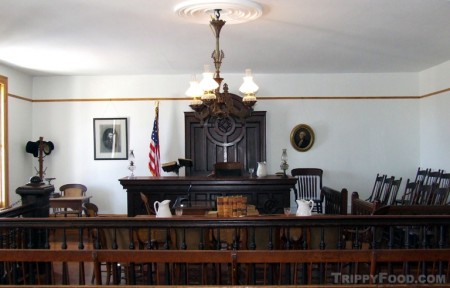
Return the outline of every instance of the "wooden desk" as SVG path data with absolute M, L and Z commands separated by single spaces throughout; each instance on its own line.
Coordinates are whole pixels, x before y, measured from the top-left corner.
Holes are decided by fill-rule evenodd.
M 83 203 L 89 203 L 91 197 L 93 196 L 83 196 L 81 197 L 62 197 L 50 198 L 50 208 L 62 208 L 66 210 L 68 208 L 79 211 L 79 216 L 83 215 L 82 214 Z
M 140 197 L 140 192 L 143 192 L 148 198 L 151 205 L 156 201 L 161 201 L 167 199 L 171 200 L 171 206 L 174 204 L 177 197 L 181 197 L 186 198 L 190 201 L 203 201 L 215 203 L 218 196 L 224 196 L 241 195 L 247 197 L 247 203 L 255 206 L 261 214 L 266 214 L 283 213 L 283 207 L 290 207 L 290 192 L 294 187 L 296 183 L 296 178 L 292 177 L 288 177 L 284 178 L 280 176 L 270 175 L 265 177 L 224 177 L 220 178 L 216 177 L 194 176 L 180 177 L 176 176 L 156 177 L 137 177 L 131 178 L 127 177 L 119 179 L 120 183 L 127 192 L 127 212 L 130 217 L 141 214 L 146 214 L 145 208 Z

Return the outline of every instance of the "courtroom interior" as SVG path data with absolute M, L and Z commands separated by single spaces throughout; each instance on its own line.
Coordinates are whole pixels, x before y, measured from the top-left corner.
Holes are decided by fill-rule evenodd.
M 139 285 L 148 286 L 333 286 L 382 285 L 388 283 L 396 287 L 411 283 L 450 288 L 450 132 L 450 85 L 450 2 L 446 0 L 338 0 L 326 1 L 304 0 L 184 0 L 146 1 L 131 0 L 69 1 L 43 0 L 36 3 L 23 0 L 5 0 L 0 25 L 0 90 L 1 100 L 0 285 L 63 286 Z

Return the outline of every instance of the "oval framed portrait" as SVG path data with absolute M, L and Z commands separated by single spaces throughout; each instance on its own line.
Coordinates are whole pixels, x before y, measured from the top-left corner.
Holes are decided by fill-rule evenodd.
M 295 126 L 291 132 L 290 139 L 291 145 L 298 151 L 303 152 L 307 151 L 313 146 L 315 138 L 314 132 L 311 127 L 305 124 L 300 124 L 296 126 Z

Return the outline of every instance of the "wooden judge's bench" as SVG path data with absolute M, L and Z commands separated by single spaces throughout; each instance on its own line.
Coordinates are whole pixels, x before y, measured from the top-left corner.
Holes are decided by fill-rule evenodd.
M 290 176 L 286 177 L 271 175 L 263 177 L 252 177 L 247 176 L 237 177 L 224 177 L 224 178 L 201 176 L 188 176 L 144 177 L 135 177 L 131 178 L 127 177 L 119 179 L 120 183 L 127 192 L 127 213 L 129 217 L 146 214 L 145 207 L 141 199 L 140 193 L 143 192 L 149 199 L 150 207 L 156 201 L 171 200 L 170 206 L 172 207 L 178 197 L 185 198 L 191 202 L 202 202 L 215 204 L 217 196 L 226 196 L 241 195 L 247 197 L 247 203 L 255 206 L 261 214 L 266 214 L 283 213 L 283 207 L 290 207 L 290 192 L 294 187 L 296 182 L 296 178 Z
M 237 162 L 242 164 L 242 174 L 251 167 L 256 168 L 258 163 L 267 159 L 266 150 L 266 111 L 254 111 L 245 118 L 232 116 L 224 117 L 207 117 L 201 120 L 195 112 L 185 112 L 185 153 L 183 157 L 192 161 L 192 167 L 185 167 L 185 176 L 147 177 L 126 177 L 118 180 L 127 193 L 127 211 L 128 216 L 142 215 L 147 213 L 140 194 L 141 192 L 145 194 L 151 207 L 155 201 L 171 200 L 170 206 L 174 206 L 176 198 L 185 198 L 190 203 L 199 203 L 204 202 L 206 207 L 215 208 L 216 198 L 220 196 L 226 196 L 241 195 L 247 197 L 247 204 L 255 205 L 260 214 L 283 214 L 283 207 L 290 207 L 290 193 L 296 182 L 296 178 L 272 175 L 261 177 L 245 175 L 239 176 L 214 177 L 208 176 L 214 171 L 216 163 L 231 162 Z M 242 97 L 228 92 L 235 111 L 244 111 L 248 109 L 242 102 Z

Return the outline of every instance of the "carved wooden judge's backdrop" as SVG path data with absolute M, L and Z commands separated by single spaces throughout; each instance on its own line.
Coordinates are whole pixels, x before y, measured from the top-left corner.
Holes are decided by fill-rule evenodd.
M 186 169 L 186 175 L 206 175 L 213 171 L 214 164 L 218 162 L 241 162 L 246 172 L 250 166 L 256 168 L 257 162 L 266 160 L 266 111 L 253 111 L 250 117 L 243 119 L 232 116 L 221 118 L 212 117 L 207 119 L 202 123 L 199 119 L 195 117 L 195 112 L 185 112 L 185 157 L 193 160 L 193 167 Z M 232 94 L 233 103 L 236 107 L 243 106 L 240 96 Z

